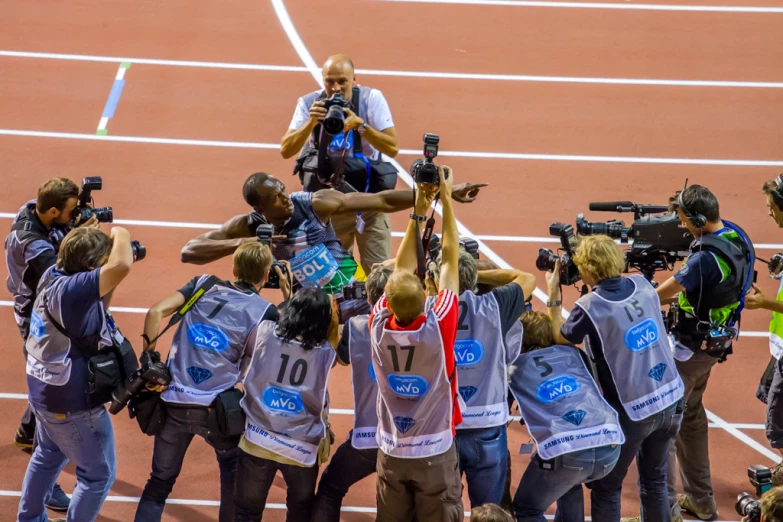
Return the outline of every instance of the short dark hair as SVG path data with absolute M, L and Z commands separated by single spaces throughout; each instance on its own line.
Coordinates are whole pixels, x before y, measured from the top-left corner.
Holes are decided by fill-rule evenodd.
M 287 342 L 296 341 L 300 342 L 304 350 L 310 350 L 323 344 L 327 339 L 332 316 L 332 303 L 330 297 L 322 288 L 303 288 L 298 290 L 282 309 L 276 333 L 281 338 Z
M 783 522 L 783 487 L 779 486 L 771 489 L 764 494 L 761 498 L 760 504 L 761 512 L 767 522 Z
M 270 180 L 273 176 L 263 172 L 258 172 L 250 175 L 246 180 L 243 186 L 243 197 L 247 204 L 254 208 L 262 205 L 260 190 L 263 184 Z
M 692 185 L 682 190 L 682 197 L 683 201 L 692 215 L 702 214 L 710 223 L 715 223 L 720 221 L 719 203 L 715 195 L 706 187 L 699 185 Z M 670 198 L 669 209 L 675 211 L 680 207 L 678 197 Z
M 106 233 L 98 229 L 80 227 L 72 230 L 66 235 L 60 245 L 57 265 L 60 270 L 68 274 L 73 274 L 90 270 L 101 266 L 101 261 L 110 253 L 112 246 L 112 240 Z
M 773 201 L 777 206 L 778 208 L 783 210 L 783 189 L 778 186 L 777 180 L 770 180 L 765 182 L 762 186 L 762 190 L 765 195 L 771 196 Z
M 36 207 L 39 212 L 44 213 L 54 207 L 59 211 L 63 211 L 69 199 L 78 197 L 79 193 L 79 188 L 72 180 L 65 178 L 51 178 L 45 182 L 38 190 Z
M 375 305 L 382 296 L 387 282 L 393 271 L 392 267 L 380 265 L 372 269 L 366 280 L 365 287 L 366 290 L 371 303 Z

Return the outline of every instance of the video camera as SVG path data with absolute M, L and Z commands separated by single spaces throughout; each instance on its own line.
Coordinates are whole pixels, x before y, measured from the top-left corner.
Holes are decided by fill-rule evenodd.
M 102 190 L 102 177 L 86 177 L 83 178 L 77 206 L 74 212 L 73 217 L 79 224 L 83 224 L 94 215 L 99 222 L 104 223 L 109 223 L 113 222 L 113 211 L 112 207 L 95 208 L 91 192 L 94 190 Z
M 549 249 L 541 248 L 536 259 L 536 267 L 541 271 L 547 271 L 554 270 L 555 264 L 559 259 L 560 267 L 559 274 L 561 283 L 567 285 L 572 285 L 576 283 L 581 279 L 577 268 L 573 261 L 574 252 L 577 242 L 572 225 L 557 222 L 551 225 L 549 229 L 550 235 L 560 238 L 561 247 L 557 252 L 564 252 L 559 256 Z
M 145 352 L 139 357 L 140 368 L 131 375 L 112 392 L 112 398 L 109 410 L 111 414 L 115 415 L 122 411 L 131 399 L 140 393 L 145 389 L 147 384 L 158 386 L 165 386 L 169 384 L 171 380 L 171 375 L 169 370 L 165 363 L 161 362 L 159 352 Z
M 587 235 L 604 234 L 625 244 L 632 238 L 633 244 L 625 251 L 626 271 L 633 268 L 641 272 L 648 280 L 652 281 L 654 272 L 664 270 L 673 270 L 674 261 L 683 260 L 688 256 L 690 245 L 695 238 L 683 227 L 676 213 L 668 211 L 668 207 L 664 206 L 634 204 L 628 201 L 589 203 L 590 211 L 615 212 L 634 212 L 634 222 L 626 228 L 623 221 L 611 220 L 603 223 L 587 221 L 582 213 L 578 214 L 576 220 L 578 235 Z
M 280 279 L 274 267 L 279 267 L 284 275 L 286 274 L 287 270 L 285 264 L 275 260 L 270 267 L 268 278 L 263 288 L 280 289 Z M 259 242 L 271 248 L 272 238 L 274 234 L 274 226 L 271 224 L 259 224 L 256 233 Z
M 323 130 L 327 135 L 334 136 L 344 131 L 344 125 L 345 115 L 343 111 L 344 108 L 350 108 L 350 102 L 344 98 L 341 93 L 335 93 L 323 101 L 327 114 L 323 122 Z
M 440 177 L 438 172 L 439 166 L 434 164 L 433 160 L 438 154 L 439 136 L 434 134 L 425 133 L 423 137 L 424 148 L 423 151 L 425 159 L 416 159 L 412 164 L 410 168 L 410 173 L 416 184 L 423 184 L 440 185 Z

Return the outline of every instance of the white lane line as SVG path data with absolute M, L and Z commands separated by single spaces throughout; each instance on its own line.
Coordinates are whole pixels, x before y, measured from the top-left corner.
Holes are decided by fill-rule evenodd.
M 709 410 L 706 410 L 707 418 L 713 423 L 717 425 L 739 440 L 768 458 L 777 464 L 783 460 L 779 452 L 772 450 L 760 443 L 730 424 L 725 421 Z
M 589 84 L 662 86 L 741 88 L 783 88 L 783 82 L 660 79 L 563 76 L 538 75 L 465 73 L 422 71 L 365 69 L 356 69 L 357 74 L 367 76 L 381 76 L 414 78 L 501 81 Z M 0 50 L 0 56 L 39 59 L 46 59 L 116 63 L 126 61 L 148 65 L 211 68 L 303 73 L 308 72 L 307 68 L 300 66 L 276 66 L 272 65 L 152 59 L 54 53 L 47 53 Z
M 783 13 L 783 8 L 778 7 L 748 6 L 715 6 L 644 4 L 572 2 L 519 0 L 381 0 L 386 2 L 413 3 L 451 4 L 469 5 L 531 7 L 595 9 L 640 10 L 665 11 L 700 12 L 758 13 Z
M 760 160 L 693 158 L 674 158 L 652 157 L 620 156 L 570 155 L 552 154 L 512 153 L 470 151 L 439 151 L 439 157 L 462 157 L 471 158 L 585 162 L 655 164 L 700 165 L 726 166 L 765 167 L 773 166 L 778 167 L 783 166 L 783 160 Z M 142 143 L 174 145 L 201 146 L 279 150 L 280 143 L 268 143 L 204 140 L 105 135 L 10 129 L 0 129 L 0 135 L 28 137 Z M 402 149 L 399 154 L 406 155 L 421 156 L 421 149 Z M 395 165 L 399 166 L 398 162 L 391 160 Z M 400 166 L 401 172 L 408 173 Z

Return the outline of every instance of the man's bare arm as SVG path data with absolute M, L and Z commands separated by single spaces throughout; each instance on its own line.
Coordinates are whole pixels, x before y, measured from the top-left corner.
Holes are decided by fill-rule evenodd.
M 514 269 L 495 269 L 493 270 L 486 270 L 478 271 L 478 283 L 485 284 L 495 287 L 506 285 L 511 283 L 515 283 L 522 288 L 525 298 L 531 296 L 536 287 L 536 277 L 529 273 Z
M 392 158 L 396 157 L 399 153 L 398 142 L 395 128 L 391 127 L 381 131 L 376 130 L 368 125 L 362 137 L 368 141 L 373 147 L 382 153 Z
M 656 292 L 661 302 L 663 303 L 669 300 L 674 297 L 680 292 L 684 291 L 685 289 L 674 277 L 670 277 L 669 279 L 662 284 L 657 287 Z
M 208 263 L 232 254 L 238 247 L 244 243 L 257 240 L 251 234 L 246 213 L 232 218 L 222 225 L 220 229 L 211 231 L 201 235 L 189 241 L 183 248 L 181 252 L 181 261 L 185 263 L 197 264 L 199 265 Z

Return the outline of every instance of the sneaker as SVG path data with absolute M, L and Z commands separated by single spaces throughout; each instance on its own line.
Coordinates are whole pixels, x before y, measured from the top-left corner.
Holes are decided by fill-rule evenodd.
M 685 494 L 677 494 L 677 500 L 681 510 L 696 517 L 700 520 L 705 521 L 715 521 L 718 517 L 717 511 L 712 512 L 704 511 L 700 508 Z
M 25 435 L 19 430 L 17 430 L 14 436 L 14 444 L 18 447 L 27 450 L 32 449 L 33 443 L 33 437 L 29 437 Z
M 46 507 L 57 512 L 67 512 L 70 502 L 69 498 L 57 483 L 53 488 L 51 496 L 46 503 Z M 53 521 L 57 519 L 49 519 Z
M 771 478 L 773 487 L 777 487 L 783 485 L 783 461 L 772 468 L 772 476 Z

